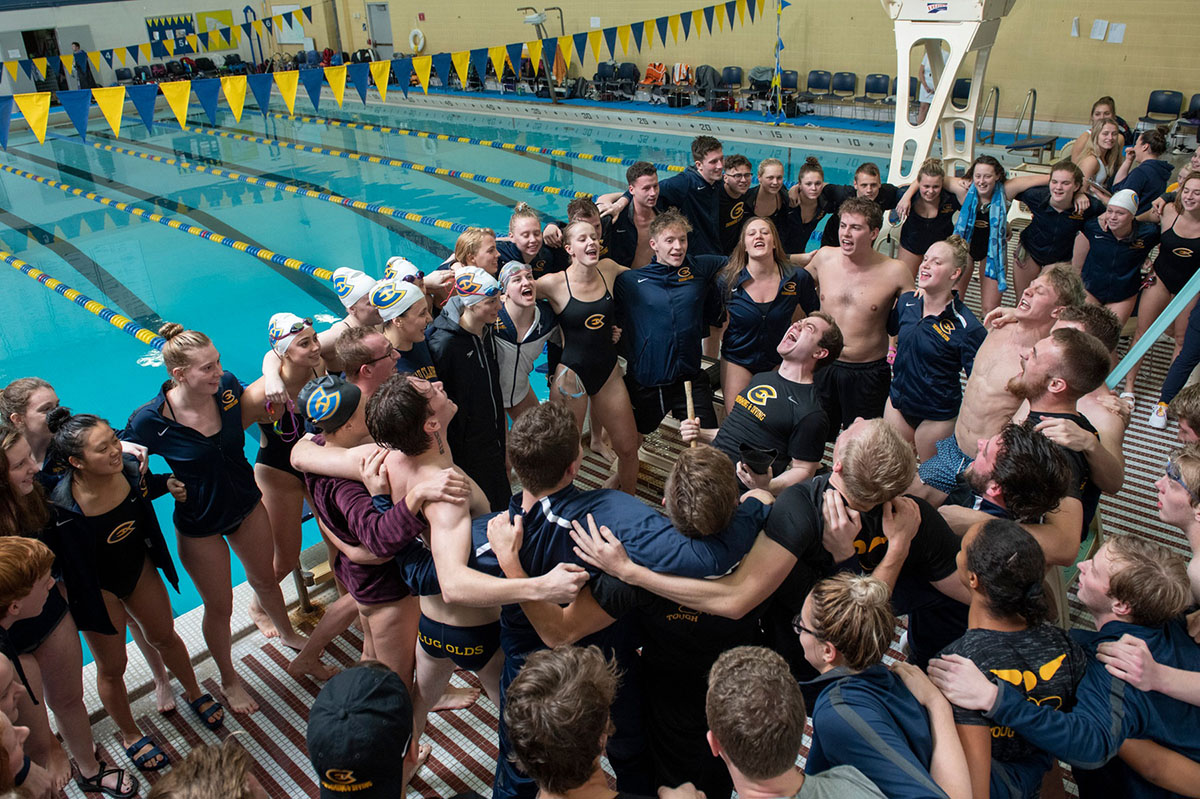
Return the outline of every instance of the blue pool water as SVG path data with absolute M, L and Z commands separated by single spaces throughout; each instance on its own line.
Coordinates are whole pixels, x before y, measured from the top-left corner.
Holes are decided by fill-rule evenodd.
M 341 315 L 341 306 L 325 282 L 169 227 L 141 220 L 9 173 L 0 172 L 0 244 L 18 257 L 154 331 L 164 319 L 209 333 L 221 351 L 224 366 L 248 383 L 258 377 L 269 315 L 283 310 L 315 318 L 319 330 Z M 64 120 L 52 125 L 43 146 L 29 134 L 14 134 L 0 163 L 148 208 L 331 270 L 346 265 L 379 276 L 388 257 L 401 254 L 428 271 L 453 249 L 455 232 L 394 219 L 91 147 Z M 0 382 L 35 374 L 49 380 L 69 407 L 102 415 L 121 427 L 131 411 L 154 395 L 166 376 L 157 352 L 11 268 L 1 275 L 0 312 L 8 321 L 0 328 Z M 151 135 L 133 116 L 125 119 L 119 144 L 146 153 L 186 157 L 447 220 L 505 230 L 512 205 L 523 200 L 552 219 L 565 215 L 566 199 L 499 186 L 477 184 L 381 165 L 182 131 L 167 113 Z M 322 145 L 598 194 L 624 187 L 624 166 L 526 155 L 481 147 L 267 118 L 248 107 L 239 123 L 226 111 L 217 119 L 221 128 L 286 141 Z M 521 119 L 378 107 L 365 110 L 347 97 L 346 109 L 322 105 L 327 115 L 466 136 L 686 165 L 688 138 Z M 790 164 L 790 178 L 806 154 L 735 142 L 725 152 L 744 152 L 753 162 L 772 155 Z M 829 182 L 848 182 L 858 159 L 852 155 L 819 153 Z M 176 614 L 200 605 L 200 598 L 181 571 L 182 593 L 171 597 Z M 169 498 L 155 504 L 172 546 Z M 108 141 L 103 121 L 93 119 L 90 141 Z M 191 123 L 207 125 L 205 115 L 194 105 Z M 319 540 L 315 528 L 305 530 L 305 545 Z M 247 454 L 252 460 L 258 441 L 247 437 Z M 234 559 L 234 583 L 245 579 Z M 156 458 L 151 468 L 166 470 Z

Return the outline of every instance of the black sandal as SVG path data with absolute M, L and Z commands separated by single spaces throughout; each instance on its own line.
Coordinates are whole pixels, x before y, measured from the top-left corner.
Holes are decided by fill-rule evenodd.
M 102 793 L 115 799 L 130 799 L 138 793 L 139 787 L 139 781 L 133 776 L 127 774 L 125 769 L 114 767 L 108 768 L 103 761 L 98 761 L 99 769 L 96 775 L 89 778 L 79 774 L 75 779 L 77 786 L 86 793 Z M 103 779 L 110 774 L 118 775 L 118 788 L 111 788 L 103 785 Z M 123 784 L 127 776 L 130 782 L 130 790 L 123 792 L 119 791 L 119 786 Z
M 187 703 L 203 723 L 210 730 L 215 731 L 223 727 L 224 717 L 224 707 L 212 697 L 210 693 L 205 693 L 196 699 Z

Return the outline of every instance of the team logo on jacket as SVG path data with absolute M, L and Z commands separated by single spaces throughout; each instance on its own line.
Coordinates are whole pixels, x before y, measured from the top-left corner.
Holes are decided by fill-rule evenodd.
M 795 296 L 797 289 L 797 285 L 795 281 L 789 281 L 783 285 L 779 293 L 782 296 Z
M 689 266 L 683 265 L 678 272 L 678 278 L 680 282 L 685 282 L 694 279 L 694 275 Z
M 747 398 L 753 403 L 761 407 L 765 405 L 769 400 L 778 398 L 777 392 L 775 388 L 769 385 L 760 385 L 752 388 L 746 394 Z
M 108 544 L 115 544 L 127 537 L 134 531 L 136 525 L 135 521 L 131 520 L 122 523 L 113 529 L 108 536 L 106 540 Z
M 605 318 L 604 314 L 597 313 L 590 316 L 585 320 L 584 325 L 587 328 L 593 330 L 597 330 L 605 326 Z
M 236 397 L 231 389 L 227 389 L 221 394 L 222 410 L 228 410 L 238 404 L 238 398 Z

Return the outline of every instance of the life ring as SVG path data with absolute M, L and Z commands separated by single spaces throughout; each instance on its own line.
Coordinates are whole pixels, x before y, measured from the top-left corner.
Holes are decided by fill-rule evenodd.
M 420 29 L 414 29 L 410 32 L 409 41 L 410 47 L 415 55 L 422 52 L 425 46 L 426 41 L 425 36 Z

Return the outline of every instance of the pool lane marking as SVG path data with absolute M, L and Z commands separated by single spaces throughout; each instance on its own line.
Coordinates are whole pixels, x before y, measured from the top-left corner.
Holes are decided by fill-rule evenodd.
M 163 338 L 103 304 L 83 294 L 6 251 L 0 250 L 0 260 L 6 263 L 110 324 L 142 342 L 160 350 L 166 342 Z
M 70 195 L 82 197 L 133 216 L 158 223 L 254 256 L 264 261 L 289 268 L 327 282 L 332 282 L 332 271 L 308 263 L 299 259 L 289 257 L 265 248 L 219 234 L 200 226 L 186 223 L 179 220 L 89 191 L 71 186 L 51 178 L 35 174 L 1 163 L 0 170 L 59 190 Z
M 393 135 L 408 136 L 487 147 L 496 149 L 626 166 L 630 166 L 644 159 L 625 158 L 558 149 L 546 148 L 501 141 L 458 136 L 366 123 L 361 123 L 335 118 L 285 114 L 276 112 L 268 112 L 270 117 L 305 123 L 370 131 L 377 131 Z M 686 167 L 672 164 L 652 162 L 657 171 L 684 172 Z
M 310 190 L 290 183 L 247 175 L 227 168 L 194 163 L 180 158 L 154 155 L 129 149 L 118 145 L 91 141 L 90 145 L 95 149 L 117 153 L 213 175 L 232 179 L 249 184 L 273 189 L 300 196 L 324 201 L 358 210 L 371 212 L 395 218 L 461 233 L 467 231 L 468 225 L 397 209 L 385 205 L 347 198 L 333 193 Z
M 209 128 L 182 125 L 181 130 L 215 137 L 228 138 L 260 144 L 279 147 L 326 156 L 345 158 L 350 160 L 401 168 L 417 172 L 471 182 L 489 184 L 577 199 L 594 199 L 596 195 L 590 193 L 573 191 L 559 187 L 485 175 L 477 173 L 427 166 L 399 159 L 338 149 L 321 145 L 299 144 L 216 128 Z

